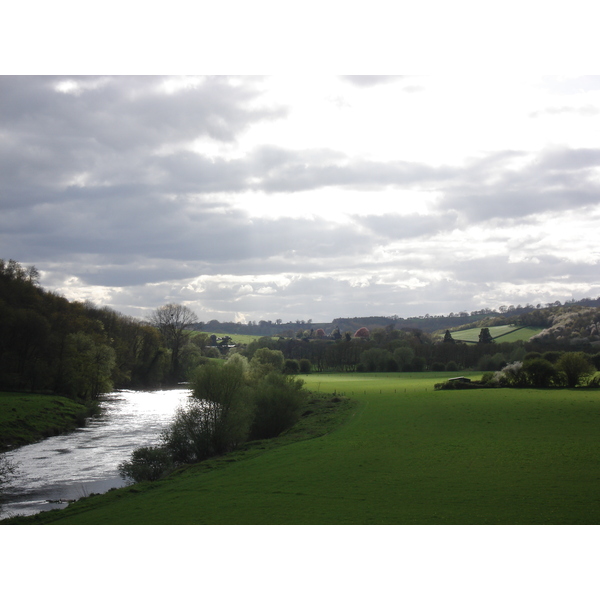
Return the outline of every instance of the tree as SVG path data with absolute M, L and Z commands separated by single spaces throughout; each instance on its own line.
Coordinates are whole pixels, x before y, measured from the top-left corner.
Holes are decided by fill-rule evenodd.
M 274 350 L 264 347 L 255 351 L 250 363 L 250 370 L 254 379 L 259 379 L 265 376 L 268 372 L 272 371 L 281 372 L 284 367 L 284 356 L 282 351 L 278 350 Z
M 171 382 L 177 382 L 183 374 L 180 371 L 180 365 L 181 351 L 187 340 L 186 331 L 192 324 L 198 321 L 198 318 L 194 312 L 185 306 L 177 304 L 168 304 L 154 310 L 150 318 L 150 322 L 160 331 L 166 345 L 171 351 L 171 359 L 170 378 Z
M 479 335 L 479 343 L 483 344 L 486 343 L 492 343 L 493 339 L 489 330 L 489 328 L 482 328 Z
M 455 340 L 453 339 L 451 334 L 449 330 L 446 330 L 443 342 L 448 343 L 455 343 Z
M 554 365 L 546 359 L 540 358 L 534 358 L 530 360 L 526 360 L 523 364 L 523 370 L 531 385 L 535 387 L 548 387 L 550 384 L 558 379 L 558 372 Z
M 585 377 L 594 374 L 595 369 L 587 355 L 582 352 L 567 352 L 560 357 L 556 364 L 556 368 L 565 375 L 566 380 L 568 387 L 574 387 L 581 383 Z
M 67 335 L 66 363 L 67 381 L 70 395 L 83 400 L 96 399 L 99 395 L 112 389 L 111 373 L 115 365 L 115 351 L 109 346 L 101 342 L 97 342 L 94 336 L 80 332 Z
M 292 376 L 281 374 L 274 371 L 270 373 L 255 386 L 252 392 L 254 411 L 254 416 L 250 433 L 250 439 L 261 439 L 275 437 L 293 425 L 298 420 L 300 407 L 307 394 L 303 389 L 303 381 L 296 379 Z
M 210 445 L 213 454 L 220 454 L 233 449 L 246 440 L 251 422 L 252 414 L 252 408 L 251 403 L 247 401 L 248 389 L 243 363 L 239 361 L 228 362 L 224 364 L 211 362 L 198 368 L 193 375 L 192 384 L 193 403 L 201 408 L 202 414 L 198 415 L 208 433 Z
M 167 448 L 159 446 L 157 447 L 142 447 L 135 449 L 132 453 L 131 460 L 120 463 L 118 467 L 119 473 L 123 479 L 135 482 L 148 481 L 155 481 L 161 478 L 173 468 L 171 456 Z

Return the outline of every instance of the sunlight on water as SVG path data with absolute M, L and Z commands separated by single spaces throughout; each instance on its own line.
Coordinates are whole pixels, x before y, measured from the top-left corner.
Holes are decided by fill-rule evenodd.
M 101 415 L 88 419 L 86 427 L 8 452 L 7 456 L 18 465 L 19 471 L 7 489 L 2 509 L 2 518 L 19 514 L 28 515 L 42 511 L 65 507 L 66 503 L 60 501 L 77 499 L 91 493 L 102 493 L 114 487 L 121 487 L 126 484 L 118 475 L 118 464 L 129 458 L 131 453 L 136 447 L 156 444 L 159 440 L 161 431 L 170 421 L 177 407 L 185 402 L 190 393 L 188 389 L 177 389 L 148 392 L 120 391 L 103 396 Z

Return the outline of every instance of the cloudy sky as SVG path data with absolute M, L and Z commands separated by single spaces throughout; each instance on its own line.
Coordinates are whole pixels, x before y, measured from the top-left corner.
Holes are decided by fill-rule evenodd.
M 240 321 L 267 319 L 329 321 L 335 317 L 440 314 L 512 304 L 541 303 L 600 295 L 600 77 L 494 76 L 279 76 L 267 77 L 0 76 L 0 257 L 39 267 L 42 286 L 72 299 L 87 300 L 139 317 L 167 302 L 185 303 L 203 320 Z

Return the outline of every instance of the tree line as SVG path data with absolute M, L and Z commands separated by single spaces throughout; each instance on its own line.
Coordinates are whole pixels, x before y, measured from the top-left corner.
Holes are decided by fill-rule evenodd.
M 197 317 L 183 307 L 170 305 L 156 310 L 148 321 L 143 322 L 106 307 L 100 308 L 88 302 L 69 301 L 58 294 L 42 289 L 39 284 L 39 274 L 35 267 L 25 267 L 13 260 L 0 260 L 0 389 L 14 391 L 39 391 L 56 393 L 87 402 L 116 387 L 147 389 L 170 385 L 182 379 L 190 368 L 197 365 L 202 352 L 197 344 L 188 343 L 186 328 Z

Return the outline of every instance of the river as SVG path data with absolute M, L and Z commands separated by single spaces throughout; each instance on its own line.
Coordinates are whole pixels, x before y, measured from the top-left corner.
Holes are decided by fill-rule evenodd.
M 74 500 L 93 493 L 102 493 L 128 484 L 118 474 L 118 464 L 129 459 L 132 451 L 139 446 L 154 445 L 159 441 L 161 431 L 171 420 L 177 407 L 183 404 L 189 395 L 189 389 L 176 389 L 147 392 L 123 390 L 104 395 L 101 404 L 101 413 L 87 420 L 86 426 L 69 433 L 48 438 L 40 442 L 22 447 L 6 453 L 10 460 L 18 465 L 18 472 L 6 488 L 1 509 L 0 519 L 18 515 L 31 515 L 42 511 L 67 507 L 66 500 Z

